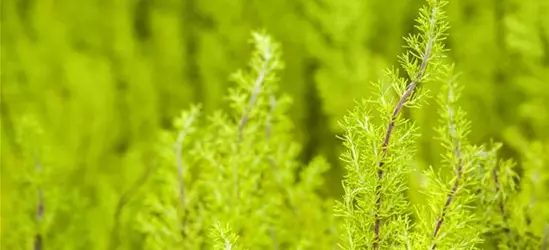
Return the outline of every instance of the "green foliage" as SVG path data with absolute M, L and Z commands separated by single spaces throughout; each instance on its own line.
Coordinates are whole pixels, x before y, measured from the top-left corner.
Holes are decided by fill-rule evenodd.
M 408 75 L 409 81 L 398 77 L 398 72 L 387 71 L 386 82 L 377 83 L 379 99 L 374 101 L 365 101 L 343 121 L 342 126 L 347 130 L 344 138 L 347 149 L 342 158 L 347 164 L 348 174 L 344 182 L 345 193 L 343 203 L 339 204 L 337 211 L 345 218 L 346 232 L 342 237 L 346 242 L 345 249 L 357 249 L 368 247 L 375 249 L 400 247 L 404 245 L 403 236 L 407 230 L 406 226 L 409 219 L 407 213 L 409 204 L 404 197 L 406 189 L 406 175 L 411 172 L 408 162 L 414 157 L 414 142 L 417 137 L 415 123 L 399 117 L 402 109 L 408 107 L 419 107 L 423 93 L 417 91 L 418 85 L 430 82 L 440 72 L 443 47 L 444 33 L 447 28 L 443 8 L 446 2 L 431 1 L 429 5 L 421 9 L 418 21 L 419 35 L 411 35 L 406 40 L 409 50 L 400 57 L 401 65 Z M 380 117 L 379 121 L 374 121 L 373 117 Z M 393 98 L 391 88 L 397 96 Z M 385 89 L 388 84 L 391 90 Z M 372 112 L 370 106 L 375 106 Z
M 474 191 L 479 182 L 475 175 L 480 160 L 479 155 L 482 149 L 469 144 L 467 138 L 470 128 L 470 122 L 466 119 L 464 110 L 457 105 L 461 92 L 461 87 L 458 83 L 456 78 L 450 70 L 442 81 L 446 82 L 438 98 L 440 119 L 440 125 L 437 130 L 439 134 L 438 140 L 445 151 L 437 171 L 432 168 L 425 170 L 425 178 L 422 189 L 426 196 L 427 204 L 417 206 L 418 229 L 415 233 L 416 238 L 411 241 L 414 249 L 429 248 L 450 249 L 454 248 L 461 249 L 474 249 L 482 240 L 480 236 L 483 227 L 478 226 L 483 218 L 475 214 L 474 207 L 470 204 L 476 200 Z
M 277 96 L 277 73 L 282 67 L 279 45 L 262 33 L 254 33 L 252 40 L 255 48 L 248 68 L 237 72 L 231 77 L 237 85 L 228 92 L 229 112 L 218 111 L 207 117 L 202 115 L 198 105 L 180 115 L 174 122 L 174 130 L 164 132 L 158 147 L 160 157 L 144 189 L 134 201 L 124 222 L 129 225 L 126 237 L 141 235 L 135 244 L 146 249 L 172 249 L 179 246 L 188 249 L 236 249 L 236 244 L 245 248 L 288 248 L 309 247 L 315 244 L 331 246 L 334 238 L 330 221 L 331 211 L 326 202 L 315 193 L 322 184 L 321 176 L 329 167 L 320 157 L 302 168 L 296 159 L 299 148 L 289 134 L 291 125 L 286 114 L 289 102 L 288 98 Z
M 295 1 L 127 0 L 109 2 L 39 1 L 5 0 L 2 6 L 1 184 L 0 246 L 4 249 L 430 249 L 548 249 L 549 243 L 549 117 L 547 111 L 549 95 L 549 5 L 543 1 L 458 1 L 430 0 L 417 12 L 419 2 L 354 0 Z M 252 32 L 250 47 L 246 44 L 250 31 L 262 28 L 270 32 Z M 413 29 L 414 33 L 401 40 L 397 39 Z M 430 92 L 439 96 L 432 105 Z M 238 70 L 248 60 L 248 66 Z
M 238 238 L 231 230 L 229 226 L 222 227 L 218 222 L 214 224 L 214 227 L 211 233 L 212 240 L 217 243 L 214 245 L 214 249 L 219 250 L 228 250 L 237 249 L 239 248 L 235 246 Z

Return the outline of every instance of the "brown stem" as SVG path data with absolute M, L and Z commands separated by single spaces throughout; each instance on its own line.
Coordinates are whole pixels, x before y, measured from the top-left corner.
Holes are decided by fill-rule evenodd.
M 142 186 L 145 184 L 151 173 L 153 168 L 152 166 L 149 166 L 140 177 L 126 192 L 122 194 L 118 201 L 115 211 L 114 216 L 114 225 L 111 232 L 111 237 L 109 249 L 115 249 L 117 245 L 119 240 L 119 236 L 118 232 L 120 225 L 120 219 L 123 209 L 128 202 L 138 190 Z
M 44 196 L 42 188 L 39 186 L 37 189 L 37 199 L 36 216 L 36 220 L 37 224 L 41 224 L 43 218 L 45 206 L 44 203 Z M 43 245 L 42 238 L 43 238 L 40 227 L 39 228 L 39 229 L 35 236 L 34 243 L 34 250 L 41 250 Z M 38 160 L 38 156 L 36 156 L 35 159 L 35 169 L 37 173 L 41 173 L 42 167 L 39 161 Z
M 548 250 L 549 244 L 549 224 L 546 224 L 544 232 L 544 234 L 542 242 L 543 242 L 542 246 L 542 250 Z
M 459 144 L 457 144 L 455 151 L 456 158 L 458 159 L 458 166 L 456 172 L 457 176 L 455 180 L 451 191 L 448 195 L 447 199 L 443 207 L 441 216 L 437 220 L 434 231 L 432 236 L 433 240 L 435 240 L 445 219 L 446 213 L 449 207 L 455 198 L 460 181 L 462 178 L 463 160 L 461 154 L 461 150 Z M 436 248 L 436 242 L 434 241 L 430 249 L 433 250 Z
M 463 162 L 461 145 L 460 140 L 457 135 L 456 129 L 456 125 L 454 119 L 454 112 L 450 106 L 447 106 L 448 116 L 448 131 L 449 135 L 455 146 L 453 151 L 455 156 L 457 160 L 456 177 L 452 189 L 448 195 L 445 203 L 442 209 L 442 212 L 435 225 L 435 228 L 432 236 L 433 242 L 430 249 L 433 250 L 436 248 L 436 238 L 445 219 L 446 213 L 449 207 L 452 203 L 455 198 L 463 173 Z M 451 82 L 448 97 L 450 103 L 455 102 L 452 89 Z
M 434 34 L 435 28 L 435 17 L 437 13 L 437 9 L 433 7 L 430 19 L 430 28 L 427 42 L 425 46 L 425 49 L 419 69 L 417 73 L 399 100 L 393 111 L 390 122 L 387 127 L 382 146 L 382 152 L 381 159 L 378 163 L 376 194 L 376 210 L 374 215 L 375 219 L 374 228 L 374 234 L 373 249 L 379 249 L 380 233 L 381 219 L 379 215 L 382 200 L 381 189 L 382 188 L 381 183 L 383 176 L 383 167 L 387 153 L 389 144 L 397 119 L 399 115 L 425 74 L 432 51 L 433 44 L 437 38 Z
M 510 229 L 508 225 L 506 212 L 503 198 L 498 199 L 498 207 L 503 221 L 504 227 L 503 229 L 507 236 L 511 235 L 510 234 Z M 496 162 L 496 165 L 492 171 L 493 178 L 495 185 L 495 189 L 496 195 L 499 193 L 501 189 L 500 178 L 498 174 L 498 165 Z
M 500 183 L 497 169 L 497 165 L 496 164 L 496 168 L 494 168 L 492 172 L 493 178 L 495 185 L 495 190 L 496 194 L 500 192 Z M 502 199 L 499 199 L 498 206 L 500 210 L 501 215 L 505 218 L 505 210 L 504 206 L 503 201 Z

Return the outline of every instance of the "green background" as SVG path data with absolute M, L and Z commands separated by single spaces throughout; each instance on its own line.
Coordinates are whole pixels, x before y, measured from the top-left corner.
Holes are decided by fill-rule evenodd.
M 336 197 L 340 194 L 341 164 L 338 158 L 342 146 L 335 136 L 341 132 L 337 122 L 360 98 L 367 98 L 372 94 L 370 82 L 378 79 L 386 68 L 397 64 L 397 57 L 403 50 L 403 36 L 413 31 L 417 11 L 423 2 L 415 0 L 279 0 L 275 1 L 249 0 L 1 0 L 1 124 L 2 230 L 23 230 L 5 221 L 30 199 L 35 199 L 33 190 L 23 192 L 28 173 L 33 171 L 32 156 L 26 155 L 24 148 L 42 148 L 51 153 L 40 157 L 56 178 L 50 181 L 70 187 L 58 199 L 86 199 L 79 203 L 83 212 L 80 223 L 97 223 L 96 228 L 106 228 L 110 221 L 104 215 L 113 213 L 117 197 L 146 168 L 137 153 L 151 146 L 159 129 L 171 128 L 171 119 L 192 103 L 202 103 L 206 113 L 225 108 L 227 88 L 233 85 L 228 79 L 230 73 L 245 66 L 250 56 L 250 31 L 265 30 L 282 44 L 284 67 L 279 88 L 293 98 L 291 117 L 295 125 L 295 139 L 303 144 L 300 160 L 307 162 L 317 155 L 324 155 L 334 168 L 328 173 L 327 193 Z M 519 163 L 531 154 L 549 155 L 549 1 L 543 0 L 463 0 L 451 2 L 447 9 L 451 28 L 447 43 L 448 55 L 456 64 L 464 90 L 461 103 L 472 122 L 471 143 L 484 143 L 492 139 L 504 142 L 504 156 L 515 158 Z M 418 165 L 437 164 L 439 151 L 432 140 L 437 119 L 434 98 L 422 110 L 404 113 L 417 121 L 422 133 Z M 27 131 L 37 132 L 32 122 L 39 123 L 43 134 L 37 137 Z M 423 87 L 435 94 L 440 86 L 428 85 Z M 102 234 L 102 230 L 88 229 L 90 235 Z M 30 213 L 27 220 L 32 224 Z

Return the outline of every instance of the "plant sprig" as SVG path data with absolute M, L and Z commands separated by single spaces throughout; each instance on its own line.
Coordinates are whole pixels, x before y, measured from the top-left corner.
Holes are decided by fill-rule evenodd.
M 429 1 L 420 11 L 416 27 L 420 33 L 405 38 L 408 50 L 399 57 L 401 65 L 409 76 L 408 81 L 398 77 L 398 73 L 391 69 L 386 72 L 392 88 L 399 97 L 396 102 L 388 98 L 388 92 L 382 88 L 382 84 L 378 82 L 379 101 L 364 101 L 358 104 L 354 111 L 343 119 L 341 125 L 346 132 L 343 138 L 347 151 L 341 156 L 347 167 L 348 173 L 344 181 L 344 200 L 336 209 L 337 213 L 345 218 L 346 233 L 342 237 L 346 242 L 346 248 L 351 249 L 362 248 L 368 245 L 374 249 L 389 247 L 402 244 L 399 240 L 401 232 L 406 229 L 397 223 L 407 220 L 406 212 L 408 204 L 401 193 L 406 189 L 404 178 L 408 171 L 407 163 L 413 155 L 413 142 L 417 136 L 413 122 L 399 118 L 404 107 L 419 107 L 419 101 L 423 99 L 422 93 L 416 93 L 419 85 L 431 81 L 446 66 L 440 61 L 443 57 L 445 33 L 448 27 L 444 10 L 447 1 Z M 376 111 L 380 113 L 382 124 L 376 124 L 372 121 L 374 116 L 370 103 L 374 106 Z M 384 225 L 386 233 L 381 230 Z M 397 141 L 391 141 L 394 136 Z

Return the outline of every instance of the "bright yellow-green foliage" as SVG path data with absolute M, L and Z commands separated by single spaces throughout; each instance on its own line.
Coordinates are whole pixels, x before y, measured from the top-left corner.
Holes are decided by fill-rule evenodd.
M 1 11 L 0 116 L 1 135 L 1 181 L 0 248 L 5 249 L 477 249 L 549 249 L 549 1 L 407 0 L 281 0 L 277 1 L 211 0 L 126 0 L 104 1 L 78 0 L 3 0 Z

